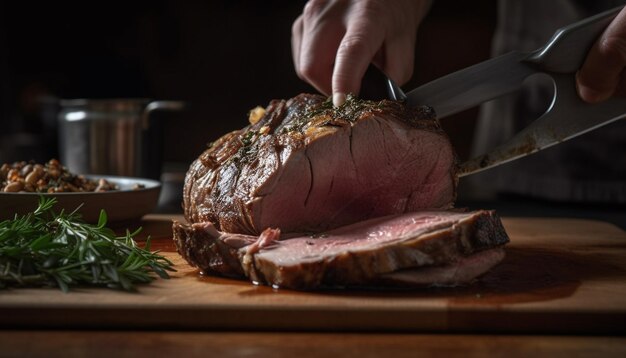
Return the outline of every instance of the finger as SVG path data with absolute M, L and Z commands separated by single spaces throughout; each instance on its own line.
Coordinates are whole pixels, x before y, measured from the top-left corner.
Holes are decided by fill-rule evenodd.
M 620 75 L 626 66 L 626 8 L 624 8 L 607 28 L 598 40 L 593 46 L 586 58 L 585 62 L 577 74 L 577 87 L 579 95 L 583 100 L 592 103 L 596 103 L 607 99 L 614 94 L 620 82 Z
M 343 104 L 347 94 L 351 93 L 358 94 L 363 76 L 374 56 L 382 46 L 384 33 L 375 22 L 368 20 L 364 17 L 359 20 L 348 24 L 347 31 L 338 48 L 333 71 L 332 80 L 333 103 L 337 106 Z
M 292 47 L 292 58 L 294 63 L 294 67 L 298 76 L 300 76 L 299 72 L 300 64 L 300 60 L 299 62 L 300 56 L 301 46 L 303 27 L 303 23 L 302 16 L 299 16 L 294 22 L 292 26 L 291 49 Z
M 395 82 L 399 85 L 406 83 L 412 76 L 414 68 L 414 60 L 415 36 L 411 37 L 406 36 L 389 42 L 384 43 L 384 64 L 383 68 L 385 73 Z
M 335 15 L 343 11 L 342 7 L 332 6 L 323 2 L 310 1 L 307 4 L 303 13 L 303 30 L 299 58 L 299 74 L 302 79 L 308 82 L 312 85 L 319 91 L 327 95 L 331 94 L 331 79 L 334 60 L 334 56 L 345 31 L 342 16 Z

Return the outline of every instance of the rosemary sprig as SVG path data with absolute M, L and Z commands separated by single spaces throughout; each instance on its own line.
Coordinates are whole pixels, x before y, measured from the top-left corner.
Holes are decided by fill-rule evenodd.
M 106 227 L 107 219 L 106 211 L 102 210 L 97 225 L 92 225 L 84 222 L 76 210 L 70 213 L 61 212 L 57 214 L 53 209 L 57 199 L 40 197 L 38 207 L 34 212 L 8 220 L 0 222 L 0 288 L 11 286 L 57 286 L 66 293 L 71 286 L 92 285 L 132 291 L 135 283 L 149 283 L 155 278 L 154 273 L 162 278 L 169 278 L 167 271 L 174 271 L 172 262 L 155 252 L 150 252 L 150 237 L 146 242 L 145 248 L 139 248 L 132 238 L 139 233 L 140 229 L 132 233 L 127 230 L 125 236 L 118 237 L 111 229 Z

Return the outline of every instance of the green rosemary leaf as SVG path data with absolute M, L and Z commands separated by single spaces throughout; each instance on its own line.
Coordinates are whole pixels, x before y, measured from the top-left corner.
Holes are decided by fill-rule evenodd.
M 57 275 L 53 275 L 54 279 L 55 279 L 58 286 L 62 291 L 66 293 L 69 292 L 69 287 L 67 283 L 60 277 Z
M 97 227 L 101 229 L 106 225 L 108 219 L 105 210 L 101 210 L 100 213 L 98 221 Z
M 32 241 L 28 247 L 32 250 L 36 251 L 40 251 L 51 250 L 57 248 L 59 248 L 63 246 L 61 243 L 53 242 L 54 237 L 51 233 L 47 233 Z
M 149 283 L 157 277 L 169 278 L 168 271 L 174 271 L 172 262 L 155 252 L 150 252 L 150 243 L 148 238 L 145 248 L 138 248 L 133 239 L 141 230 L 127 231 L 125 235 L 118 237 L 111 229 L 106 227 L 107 215 L 102 210 L 97 225 L 86 224 L 81 218 L 77 210 L 67 213 L 63 211 L 57 214 L 53 210 L 56 199 L 40 197 L 38 208 L 31 213 L 0 222 L 0 288 L 19 286 L 56 286 L 67 293 L 73 285 L 92 285 L 133 291 L 135 283 Z
M 149 236 L 146 240 L 144 247 L 144 250 L 149 251 L 151 246 L 151 240 Z

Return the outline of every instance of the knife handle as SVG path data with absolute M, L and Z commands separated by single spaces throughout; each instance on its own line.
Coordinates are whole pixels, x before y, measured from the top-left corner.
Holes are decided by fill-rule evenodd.
M 624 7 L 620 6 L 559 29 L 555 33 L 549 41 L 541 48 L 532 53 L 527 60 L 537 65 L 543 70 L 558 73 L 575 73 L 583 64 L 587 54 L 597 39 L 611 22 Z

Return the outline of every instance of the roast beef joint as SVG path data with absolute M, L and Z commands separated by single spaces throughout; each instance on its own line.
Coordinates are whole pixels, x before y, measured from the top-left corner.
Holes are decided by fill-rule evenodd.
M 429 107 L 409 108 L 397 101 L 366 101 L 351 97 L 341 107 L 333 107 L 330 101 L 319 95 L 302 94 L 289 100 L 273 100 L 266 109 L 258 107 L 249 113 L 250 126 L 225 135 L 216 141 L 192 163 L 185 178 L 183 204 L 186 223 L 173 222 L 174 239 L 179 253 L 192 265 L 201 269 L 204 273 L 249 279 L 255 283 L 284 288 L 313 289 L 325 287 L 458 285 L 469 283 L 502 260 L 508 237 L 497 215 L 491 211 L 464 212 L 453 208 L 457 182 L 455 153 L 449 140 Z

